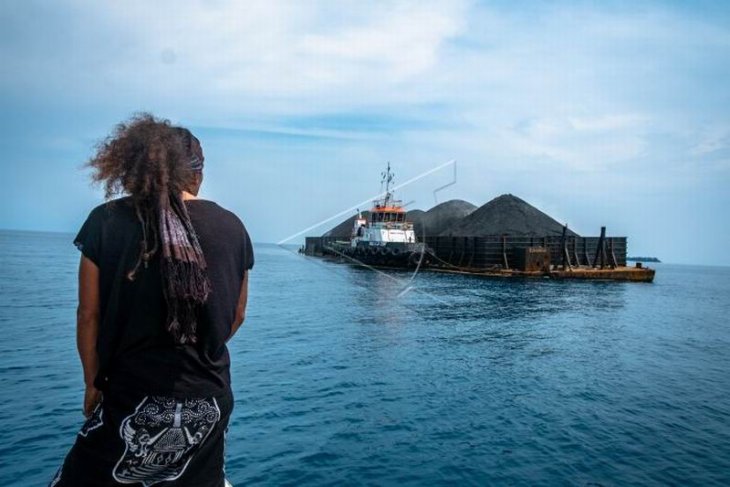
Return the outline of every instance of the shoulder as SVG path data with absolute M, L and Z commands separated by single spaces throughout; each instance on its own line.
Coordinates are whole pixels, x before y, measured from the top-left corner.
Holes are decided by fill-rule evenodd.
M 128 212 L 133 210 L 133 206 L 131 197 L 127 196 L 103 202 L 91 210 L 89 217 L 94 219 L 103 220 L 107 219 L 115 214 Z
M 245 228 L 241 219 L 233 212 L 221 206 L 214 201 L 201 199 L 197 199 L 195 200 L 187 200 L 187 206 L 188 210 L 202 216 L 208 218 L 212 218 L 219 224 L 231 227 Z
M 116 215 L 125 211 L 129 212 L 132 207 L 128 198 L 119 198 L 119 199 L 108 201 L 93 208 L 79 230 L 73 241 L 74 244 L 83 254 L 97 265 L 100 265 L 103 249 L 108 248 L 107 242 L 116 242 L 120 241 L 118 231 L 114 235 L 109 232 L 117 227 L 118 218 L 115 219 Z M 123 233 L 126 233 L 126 226 L 124 230 L 119 230 Z
M 134 206 L 130 197 L 122 197 L 99 204 L 90 211 L 82 227 L 88 232 L 100 232 L 104 229 L 112 229 L 121 226 L 125 229 L 127 222 L 136 220 Z

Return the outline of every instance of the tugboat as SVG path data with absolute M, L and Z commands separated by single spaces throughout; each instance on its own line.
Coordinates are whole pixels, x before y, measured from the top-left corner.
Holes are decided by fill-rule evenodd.
M 363 264 L 399 267 L 413 267 L 429 263 L 430 252 L 426 245 L 417 241 L 412 222 L 407 222 L 407 213 L 401 201 L 394 198 L 392 187 L 394 176 L 388 163 L 386 171 L 382 173 L 381 188 L 385 187 L 384 196 L 374 201 L 368 218 L 364 217 L 360 211 L 354 221 L 350 242 L 337 242 L 333 244 L 333 250 L 338 254 L 342 254 Z

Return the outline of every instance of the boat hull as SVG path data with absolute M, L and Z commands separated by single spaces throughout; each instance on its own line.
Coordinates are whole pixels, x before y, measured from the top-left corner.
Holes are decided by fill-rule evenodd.
M 426 245 L 421 243 L 412 243 L 390 242 L 380 245 L 371 245 L 365 242 L 361 242 L 356 246 L 337 242 L 327 249 L 331 255 L 343 257 L 355 263 L 378 266 L 399 267 L 407 268 L 427 264 L 430 260 L 431 253 Z

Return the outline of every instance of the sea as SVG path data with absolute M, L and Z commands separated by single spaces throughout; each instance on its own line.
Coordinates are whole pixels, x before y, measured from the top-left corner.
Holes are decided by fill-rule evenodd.
M 383 272 L 302 256 L 290 248 L 257 243 L 256 264 L 250 276 L 250 302 L 245 323 L 230 345 L 235 406 L 227 437 L 226 472 L 233 485 L 316 486 L 563 485 L 589 486 L 658 485 L 730 485 L 730 268 L 659 264 L 653 284 L 491 279 L 425 272 Z M 75 344 L 76 279 L 79 256 L 70 234 L 0 231 L 0 486 L 47 486 L 82 426 L 83 381 Z

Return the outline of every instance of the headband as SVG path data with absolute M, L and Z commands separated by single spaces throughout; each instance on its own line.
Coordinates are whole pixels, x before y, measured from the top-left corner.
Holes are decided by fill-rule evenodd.
M 204 164 L 204 159 L 197 154 L 194 153 L 191 158 L 189 162 L 189 166 L 191 170 L 195 172 L 199 172 L 203 170 Z

